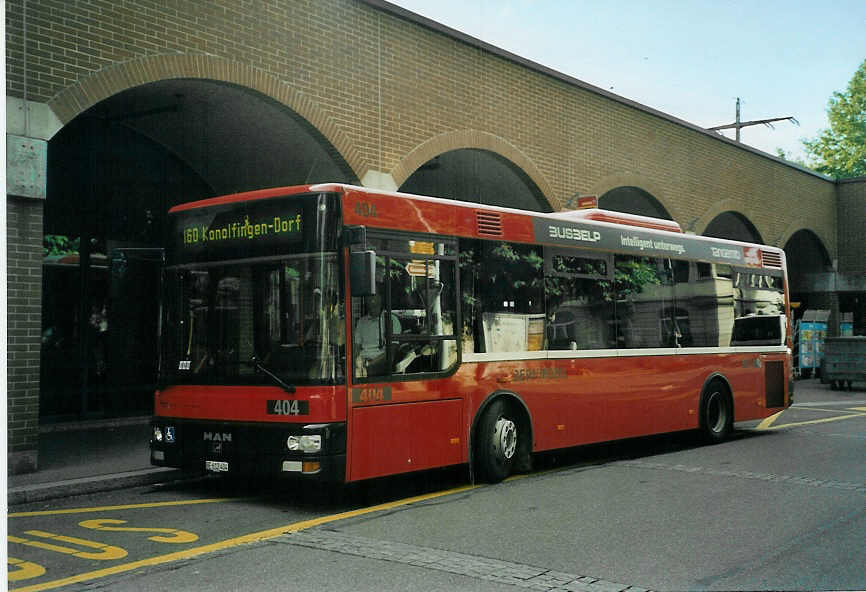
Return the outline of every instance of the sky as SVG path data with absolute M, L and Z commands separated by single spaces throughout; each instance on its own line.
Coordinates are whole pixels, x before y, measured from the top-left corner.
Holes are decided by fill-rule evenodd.
M 866 59 L 866 1 L 862 0 L 726 0 L 390 0 L 392 3 L 539 64 L 703 128 L 734 123 L 737 97 L 741 102 L 741 121 L 793 116 L 799 125 L 787 121 L 741 128 L 741 142 L 775 156 L 779 147 L 791 158 L 808 162 L 801 139 L 813 139 L 829 126 L 826 109 L 833 92 L 844 92 L 859 65 Z M 725 130 L 724 135 L 733 139 L 735 130 Z

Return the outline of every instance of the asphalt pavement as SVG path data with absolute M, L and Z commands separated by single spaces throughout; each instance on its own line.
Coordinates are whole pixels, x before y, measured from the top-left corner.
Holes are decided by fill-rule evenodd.
M 184 478 L 183 472 L 170 468 L 152 467 L 149 458 L 150 417 L 137 417 L 45 426 L 40 429 L 38 462 L 39 470 L 32 473 L 7 476 L 7 502 L 10 506 L 90 493 L 179 480 Z M 863 383 L 856 383 L 854 391 L 831 391 L 830 387 L 815 379 L 796 381 L 794 404 L 815 404 L 842 396 L 860 401 L 866 399 Z

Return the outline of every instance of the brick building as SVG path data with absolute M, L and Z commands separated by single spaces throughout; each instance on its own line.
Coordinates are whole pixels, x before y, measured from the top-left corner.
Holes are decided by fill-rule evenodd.
M 6 5 L 7 94 L 8 420 L 10 471 L 35 469 L 39 422 L 148 412 L 147 364 L 114 376 L 101 358 L 107 351 L 133 361 L 146 356 L 155 293 L 130 308 L 112 288 L 107 262 L 119 248 L 159 248 L 165 211 L 174 203 L 251 188 L 319 181 L 339 181 L 547 211 L 569 207 L 577 195 L 600 195 L 601 206 L 668 217 L 694 233 L 750 240 L 787 248 L 794 295 L 805 306 L 852 314 L 862 331 L 866 264 L 861 230 L 866 206 L 866 180 L 832 180 L 526 60 L 379 0 L 254 0 L 196 3 L 165 0 L 7 0 Z M 108 336 L 90 330 L 111 310 Z M 145 262 L 137 272 L 146 286 L 153 273 Z M 59 253 L 46 255 L 47 234 Z

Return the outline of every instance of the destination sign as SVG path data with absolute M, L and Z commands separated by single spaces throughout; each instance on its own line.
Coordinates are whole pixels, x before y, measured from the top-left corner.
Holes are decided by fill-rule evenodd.
M 200 262 L 277 255 L 275 254 L 308 251 L 317 241 L 316 225 L 321 224 L 326 232 L 326 244 L 330 246 L 336 242 L 337 209 L 332 204 L 333 198 L 322 196 L 291 196 L 222 204 L 186 209 L 172 213 L 170 217 L 170 264 Z
M 227 220 L 221 220 L 218 226 L 202 224 L 193 224 L 182 229 L 183 244 L 188 245 L 211 242 L 241 240 L 245 239 L 253 240 L 270 235 L 284 234 L 286 239 L 291 233 L 300 237 L 302 220 L 302 214 L 297 214 L 293 217 L 286 217 L 278 215 L 268 218 L 263 221 L 256 220 L 251 222 L 249 215 L 244 216 L 243 222 Z
M 660 257 L 671 257 L 695 259 L 740 266 L 761 266 L 760 251 L 756 248 L 748 248 L 714 241 L 683 234 L 664 234 L 648 232 L 637 227 L 625 226 L 614 228 L 594 226 L 577 222 L 539 218 L 532 218 L 535 241 L 551 244 L 590 247 L 604 250 L 624 252 L 633 254 Z

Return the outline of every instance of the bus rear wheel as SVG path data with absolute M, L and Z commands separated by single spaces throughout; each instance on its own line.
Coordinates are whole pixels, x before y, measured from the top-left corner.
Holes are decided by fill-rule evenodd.
M 478 427 L 476 450 L 476 463 L 482 480 L 493 483 L 499 482 L 510 475 L 518 451 L 519 425 L 516 417 L 505 402 L 500 399 L 492 403 L 483 414 Z
M 730 394 L 724 384 L 718 381 L 714 381 L 707 386 L 701 399 L 700 412 L 700 428 L 704 439 L 710 443 L 718 443 L 727 439 L 733 430 L 733 406 Z

